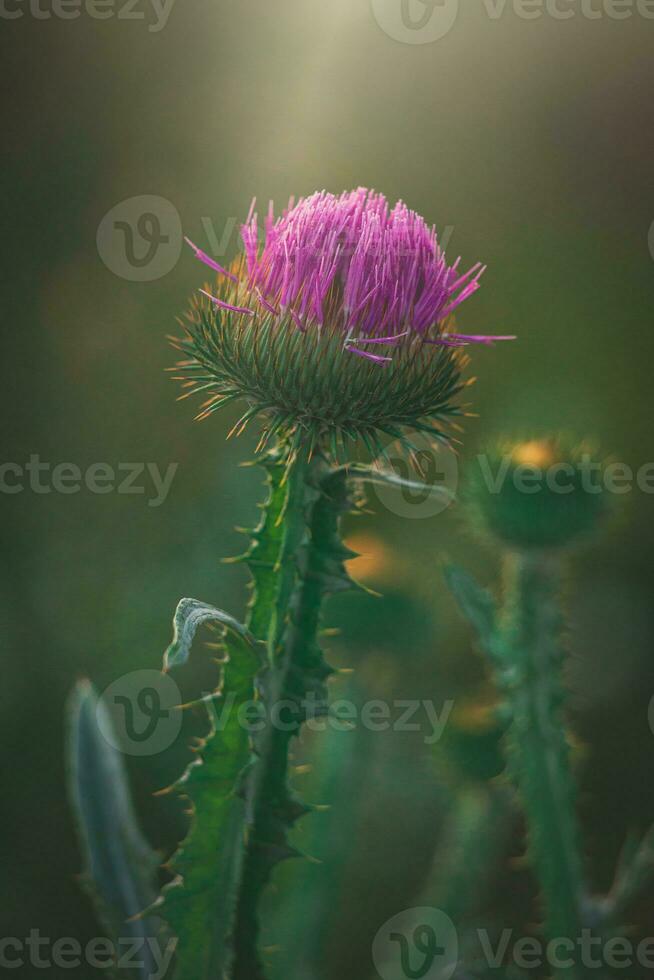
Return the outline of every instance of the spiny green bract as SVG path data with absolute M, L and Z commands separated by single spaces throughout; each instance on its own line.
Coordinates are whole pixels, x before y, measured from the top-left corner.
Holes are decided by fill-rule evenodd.
M 429 345 L 416 335 L 395 349 L 392 361 L 382 366 L 344 350 L 342 331 L 326 323 L 320 328 L 303 332 L 285 318 L 263 311 L 250 319 L 214 306 L 206 299 L 193 300 L 193 306 L 184 323 L 185 336 L 172 342 L 187 357 L 177 365 L 177 377 L 189 389 L 183 397 L 203 391 L 209 396 L 197 418 L 204 418 L 233 400 L 243 400 L 248 407 L 232 431 L 241 433 L 250 420 L 257 417 L 263 426 L 262 449 L 273 435 L 330 449 L 333 457 L 344 456 L 344 439 L 359 440 L 376 457 L 381 450 L 380 435 L 402 439 L 407 431 L 420 431 L 439 439 L 447 438 L 448 423 L 464 413 L 455 401 L 467 384 L 460 377 L 468 359 L 459 347 Z
M 574 445 L 564 437 L 549 437 L 518 442 L 506 442 L 477 457 L 474 464 L 469 467 L 462 495 L 468 515 L 479 530 L 499 540 L 506 546 L 520 550 L 563 548 L 594 531 L 610 510 L 610 497 L 604 478 L 605 464 L 590 445 Z

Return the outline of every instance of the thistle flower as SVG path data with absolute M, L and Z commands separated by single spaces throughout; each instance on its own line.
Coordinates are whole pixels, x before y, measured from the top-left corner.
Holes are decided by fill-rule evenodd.
M 232 431 L 240 432 L 255 415 L 263 420 L 262 448 L 273 433 L 300 442 L 329 445 L 336 456 L 345 436 L 361 440 L 376 456 L 381 433 L 404 440 L 407 430 L 419 430 L 439 439 L 446 438 L 445 423 L 462 412 L 456 401 L 465 384 L 460 377 L 468 361 L 462 350 L 470 343 L 512 338 L 457 333 L 453 313 L 478 287 L 484 268 L 479 263 L 461 273 L 459 259 L 449 266 L 432 227 L 400 201 L 391 210 L 384 196 L 362 188 L 336 196 L 323 191 L 290 205 L 276 220 L 271 206 L 265 219 L 262 244 L 254 204 L 241 231 L 244 252 L 226 269 L 189 241 L 198 258 L 217 273 L 217 285 L 201 290 L 184 322 L 185 336 L 172 341 L 186 357 L 177 366 L 188 395 L 203 391 L 210 393 L 198 417 L 203 419 L 232 400 L 244 399 L 249 406 Z
M 548 436 L 515 443 L 504 442 L 480 458 L 469 471 L 463 494 L 467 510 L 477 528 L 510 548 L 521 551 L 558 549 L 566 547 L 592 532 L 611 511 L 611 501 L 603 476 L 606 464 L 589 443 L 577 445 L 563 436 Z

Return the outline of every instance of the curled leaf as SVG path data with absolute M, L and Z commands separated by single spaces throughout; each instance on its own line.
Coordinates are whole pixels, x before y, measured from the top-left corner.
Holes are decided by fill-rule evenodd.
M 184 598 L 178 603 L 173 620 L 173 641 L 164 653 L 164 670 L 168 671 L 187 662 L 195 635 L 200 626 L 209 622 L 217 623 L 242 639 L 253 648 L 255 641 L 245 626 L 223 610 L 194 599 Z

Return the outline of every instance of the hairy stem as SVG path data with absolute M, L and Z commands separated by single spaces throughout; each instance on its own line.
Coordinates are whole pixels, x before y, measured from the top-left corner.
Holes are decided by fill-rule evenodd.
M 510 769 L 522 799 L 528 826 L 530 856 L 541 886 L 546 913 L 546 931 L 549 939 L 566 943 L 557 952 L 563 965 L 554 970 L 555 976 L 569 980 L 580 980 L 585 975 L 573 952 L 581 935 L 584 888 L 575 805 L 575 793 L 561 709 L 564 699 L 562 676 L 562 652 L 560 647 L 561 615 L 558 607 L 556 573 L 543 560 L 513 555 L 508 560 L 506 601 L 501 632 L 501 656 L 505 665 L 502 680 L 512 711 L 513 720 L 506 737 Z

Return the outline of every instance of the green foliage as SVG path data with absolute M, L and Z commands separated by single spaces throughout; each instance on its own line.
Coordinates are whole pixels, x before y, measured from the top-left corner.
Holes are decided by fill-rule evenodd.
M 164 654 L 164 669 L 168 670 L 183 665 L 188 659 L 193 641 L 198 628 L 205 623 L 216 623 L 253 646 L 253 640 L 245 627 L 224 611 L 200 601 L 186 598 L 179 601 L 173 620 L 174 635 L 171 644 Z
M 345 570 L 345 561 L 354 555 L 341 542 L 338 522 L 351 505 L 347 487 L 350 480 L 382 480 L 402 486 L 405 482 L 390 474 L 360 466 L 334 467 L 323 454 L 313 453 L 297 439 L 263 458 L 269 490 L 260 523 L 251 533 L 251 543 L 244 557 L 253 578 L 246 626 L 218 608 L 192 599 L 181 599 L 174 616 L 174 637 L 163 658 L 166 671 L 187 663 L 198 628 L 209 623 L 221 630 L 222 674 L 219 691 L 205 700 L 209 713 L 210 729 L 190 766 L 173 787 L 189 801 L 190 824 L 188 833 L 169 863 L 174 877 L 157 903 L 152 889 L 137 902 L 138 908 L 159 904 L 166 924 L 177 940 L 176 980 L 251 980 L 263 976 L 257 945 L 260 896 L 276 864 L 298 853 L 288 843 L 288 834 L 298 818 L 310 809 L 299 800 L 289 783 L 289 747 L 305 720 L 328 711 L 326 682 L 332 671 L 325 662 L 317 639 L 323 600 L 327 595 L 356 588 Z M 107 796 L 110 779 L 97 801 L 99 821 L 112 812 Z M 254 698 L 262 710 L 256 720 L 242 713 Z M 102 868 L 91 867 L 92 878 L 107 878 Z M 258 721 L 256 734 L 250 723 Z
M 462 961 L 469 965 L 479 954 L 479 936 L 472 926 L 490 894 L 491 888 L 506 852 L 516 813 L 514 795 L 505 778 L 506 762 L 502 747 L 508 724 L 490 706 L 473 703 L 454 713 L 435 749 L 437 777 L 446 789 L 448 802 L 430 873 L 418 904 L 433 906 L 447 913 L 459 929 Z M 449 570 L 449 579 L 476 595 L 479 588 L 473 580 L 453 568 Z M 490 595 L 479 590 L 477 598 L 492 601 Z
M 289 467 L 284 515 L 284 532 L 278 545 L 276 591 L 268 633 L 268 662 L 258 679 L 267 725 L 254 741 L 257 760 L 248 777 L 247 796 L 253 816 L 234 935 L 236 980 L 252 980 L 263 975 L 256 946 L 259 928 L 258 913 L 259 897 L 277 863 L 298 853 L 288 845 L 288 833 L 298 818 L 308 811 L 289 785 L 288 774 L 289 745 L 306 719 L 327 710 L 326 680 L 332 672 L 325 662 L 317 638 L 322 601 L 326 595 L 354 587 L 342 563 L 351 554 L 341 544 L 338 527 L 341 514 L 349 507 L 344 471 L 333 471 L 320 455 L 309 460 L 301 456 Z M 255 596 L 250 615 L 257 615 L 258 602 Z M 258 539 L 247 556 L 258 555 Z M 275 485 L 271 482 L 271 501 L 275 502 Z
M 455 498 L 454 493 L 447 488 L 439 485 L 430 486 L 418 481 L 405 479 L 392 470 L 384 470 L 360 464 L 347 464 L 344 468 L 348 476 L 365 482 L 376 483 L 394 487 L 400 490 L 411 491 L 417 491 L 421 493 L 427 493 L 438 496 L 442 495 L 451 503 Z
M 473 627 L 482 648 L 491 658 L 495 659 L 494 644 L 496 636 L 496 624 L 497 614 L 496 603 L 490 592 L 480 587 L 472 577 L 464 570 L 455 565 L 450 564 L 445 567 L 444 571 L 445 579 L 457 602 L 463 614 Z
M 163 915 L 178 940 L 175 980 L 202 980 L 221 977 L 229 967 L 231 955 L 230 936 L 241 872 L 247 818 L 245 804 L 239 792 L 241 780 L 251 758 L 249 732 L 240 710 L 253 697 L 255 674 L 260 665 L 256 642 L 247 629 L 223 611 L 186 598 L 179 603 L 174 620 L 174 640 L 164 656 L 168 667 L 185 663 L 196 631 L 204 622 L 215 622 L 225 630 L 221 690 L 208 703 L 211 729 L 198 754 L 174 788 L 188 798 L 192 811 L 189 833 L 169 863 L 177 877 L 164 891 Z
M 512 722 L 507 735 L 507 754 L 510 768 L 528 815 L 529 850 L 542 887 L 547 913 L 546 929 L 549 936 L 576 939 L 581 933 L 585 892 L 581 854 L 581 838 L 576 816 L 576 791 L 570 767 L 570 752 L 562 709 L 565 701 L 562 673 L 563 652 L 560 639 L 563 623 L 557 600 L 557 580 L 541 564 L 516 558 L 510 570 L 503 637 L 505 658 L 509 665 L 508 684 L 503 685 L 511 705 Z M 562 976 L 581 977 L 581 968 L 560 971 Z
M 418 905 L 423 903 L 444 911 L 458 926 L 482 905 L 506 847 L 511 826 L 512 802 L 506 787 L 468 784 L 460 786 L 453 799 L 439 843 L 429 877 Z
M 651 885 L 654 880 L 654 826 L 641 839 L 636 835 L 630 835 L 623 850 L 613 885 L 608 895 L 599 907 L 601 924 L 604 930 L 610 930 L 623 926 L 636 902 Z
M 563 656 L 560 637 L 563 624 L 557 598 L 556 567 L 536 559 L 509 557 L 505 599 L 501 615 L 494 612 L 492 597 L 458 569 L 449 569 L 447 579 L 459 604 L 476 631 L 482 648 L 491 656 L 499 688 L 506 699 L 510 721 L 505 738 L 508 769 L 526 813 L 528 829 L 528 855 L 539 879 L 546 913 L 545 931 L 548 937 L 576 940 L 581 934 L 586 896 L 580 852 L 580 836 L 575 810 L 576 797 L 562 711 L 565 698 L 561 675 Z M 558 971 L 557 976 L 575 980 L 583 976 L 580 965 Z
M 437 747 L 440 766 L 456 785 L 480 784 L 484 785 L 504 773 L 506 764 L 502 749 L 502 742 L 506 734 L 507 726 L 501 718 L 491 718 L 489 725 L 482 730 L 469 730 L 457 724 L 456 714 L 454 715 L 445 730 Z
M 272 453 L 261 460 L 267 475 L 268 498 L 262 506 L 263 512 L 260 524 L 251 531 L 251 543 L 246 555 L 240 560 L 246 560 L 252 579 L 251 585 L 252 593 L 248 611 L 247 624 L 253 635 L 262 640 L 267 640 L 271 622 L 271 611 L 275 604 L 278 588 L 279 563 L 284 532 L 283 522 L 288 500 L 288 485 L 284 479 L 286 468 L 283 460 Z
M 166 941 L 161 922 L 153 915 L 141 916 L 156 900 L 159 859 L 142 835 L 134 810 L 122 756 L 117 747 L 108 710 L 88 681 L 79 681 L 70 699 L 67 723 L 67 757 L 69 798 L 75 817 L 85 865 L 82 880 L 94 903 L 99 917 L 114 942 L 129 939 L 139 941 L 139 958 L 143 966 L 130 972 L 136 980 L 146 980 L 157 971 L 151 944 L 158 943 L 162 948 Z

